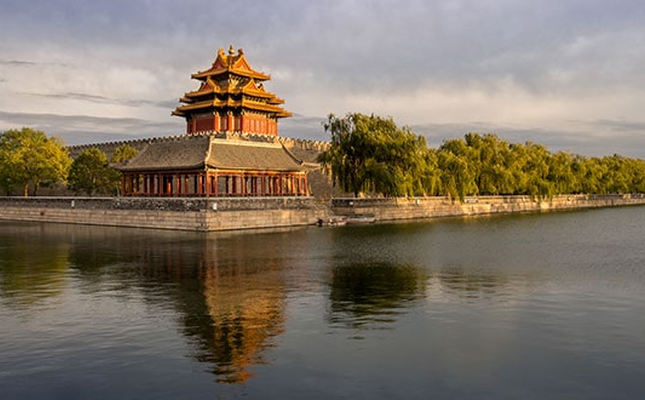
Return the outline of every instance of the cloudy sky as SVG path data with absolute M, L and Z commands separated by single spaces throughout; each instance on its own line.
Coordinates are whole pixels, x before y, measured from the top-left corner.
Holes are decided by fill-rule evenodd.
M 438 146 L 446 138 L 462 137 L 467 132 L 496 133 L 508 141 L 545 143 L 553 152 L 562 150 L 585 155 L 623 155 L 645 158 L 645 3 L 641 0 L 407 0 L 378 1 L 216 0 L 0 0 L 0 131 L 27 125 L 61 137 L 69 144 L 77 144 L 180 134 L 184 132 L 184 119 L 169 116 L 182 94 L 198 87 L 189 74 L 209 68 L 219 48 L 242 47 L 253 68 L 272 75 L 265 87 L 286 100 L 285 106 L 295 117 L 280 121 L 281 135 L 327 141 L 321 123 L 329 113 L 363 112 L 393 117 L 396 122 L 426 136 L 431 146 Z

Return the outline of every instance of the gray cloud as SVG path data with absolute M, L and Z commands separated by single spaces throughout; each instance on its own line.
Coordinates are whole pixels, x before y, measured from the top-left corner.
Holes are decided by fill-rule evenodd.
M 120 99 L 83 93 L 66 92 L 68 93 L 53 93 L 49 94 L 45 93 L 21 93 L 23 94 L 36 97 L 49 98 L 65 100 L 82 100 L 92 103 L 118 105 L 122 105 L 134 107 L 146 106 L 150 106 L 162 108 L 170 110 L 174 109 L 179 103 L 177 100 L 166 100 L 154 101 L 143 99 Z
M 0 65 L 20 66 L 26 66 L 37 65 L 37 63 L 28 61 L 10 60 L 0 60 Z
M 281 121 L 282 135 L 327 140 L 321 125 L 325 114 L 358 98 L 379 105 L 392 98 L 421 115 L 451 101 L 452 120 L 415 120 L 414 128 L 429 137 L 431 144 L 439 144 L 445 137 L 460 137 L 468 131 L 492 131 L 511 140 L 543 142 L 551 148 L 591 154 L 604 151 L 642 156 L 642 113 L 636 109 L 623 112 L 620 101 L 635 104 L 645 96 L 639 88 L 645 87 L 645 3 L 639 0 L 583 0 L 520 2 L 515 0 L 357 1 L 326 0 L 305 2 L 271 0 L 262 2 L 197 0 L 175 1 L 118 0 L 102 2 L 4 0 L 0 23 L 3 29 L 0 66 L 0 97 L 29 90 L 31 99 L 73 100 L 87 103 L 96 114 L 99 105 L 126 105 L 129 111 L 143 110 L 134 118 L 106 118 L 98 116 L 61 116 L 48 109 L 34 115 L 32 101 L 11 105 L 11 111 L 0 112 L 0 119 L 15 125 L 37 120 L 50 131 L 62 132 L 77 141 L 85 134 L 88 142 L 100 135 L 150 135 L 157 131 L 175 134 L 184 131 L 181 119 L 156 124 L 143 108 L 174 108 L 181 93 L 195 88 L 189 74 L 208 67 L 218 48 L 232 43 L 245 49 L 252 66 L 275 76 L 268 88 L 287 100 L 287 109 L 305 114 Z M 34 68 L 41 68 L 37 79 L 45 79 L 51 67 L 59 67 L 57 78 L 86 80 L 69 88 L 10 87 L 17 79 L 34 80 Z M 526 107 L 543 112 L 546 117 L 514 121 L 521 95 Z M 484 119 L 485 112 L 472 112 L 489 99 L 507 120 Z M 99 91 L 106 73 L 112 73 L 126 95 L 121 97 L 116 90 Z M 130 90 L 126 83 L 149 77 L 157 91 Z M 612 109 L 591 102 L 615 97 Z M 460 93 L 470 93 L 485 100 L 459 99 Z M 400 124 L 404 119 L 385 108 Z M 74 109 L 67 112 L 78 115 L 89 111 Z
M 309 117 L 297 114 L 292 117 L 281 120 L 279 124 L 279 134 L 282 136 L 294 138 L 300 138 L 319 141 L 329 141 L 329 135 L 324 130 L 322 125 L 325 120 L 324 118 L 316 117 Z
M 84 144 L 108 140 L 125 140 L 142 137 L 173 136 L 184 133 L 185 126 L 183 121 L 168 118 L 166 122 L 162 122 L 130 118 L 106 118 L 76 115 L 41 114 L 35 113 L 16 113 L 0 111 L 0 121 L 16 126 L 26 126 L 43 131 L 50 135 L 61 137 L 67 144 Z

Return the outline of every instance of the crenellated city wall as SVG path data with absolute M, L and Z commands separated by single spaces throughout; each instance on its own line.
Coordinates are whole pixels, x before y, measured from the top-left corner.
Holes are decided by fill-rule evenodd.
M 289 138 L 278 136 L 263 135 L 238 132 L 227 132 L 221 133 L 210 131 L 205 131 L 192 135 L 212 135 L 218 138 L 230 140 L 239 140 L 260 142 L 281 143 L 286 149 L 295 150 L 300 158 L 307 162 L 313 162 L 318 154 L 328 149 L 331 144 L 328 142 Z M 179 138 L 185 137 L 185 135 L 169 136 L 137 139 L 68 146 L 68 150 L 73 158 L 77 157 L 83 151 L 93 148 L 97 148 L 104 152 L 110 158 L 116 148 L 122 145 L 129 145 L 140 151 L 146 146 L 151 143 L 170 141 Z

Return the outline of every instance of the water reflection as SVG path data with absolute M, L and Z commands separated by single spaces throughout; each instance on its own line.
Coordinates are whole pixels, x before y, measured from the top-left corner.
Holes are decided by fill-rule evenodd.
M 2 237 L 0 241 L 0 295 L 5 299 L 4 304 L 13 307 L 20 308 L 42 306 L 61 295 L 67 283 L 69 245 L 50 238 L 41 226 L 32 226 L 19 235 Z
M 645 309 L 643 297 L 645 255 L 642 244 L 645 213 L 638 208 L 580 213 L 361 227 L 314 228 L 282 232 L 221 235 L 74 226 L 0 223 L 0 385 L 3 399 L 42 398 L 342 398 L 526 398 L 562 398 L 573 392 L 583 398 L 629 398 L 629 394 L 645 392 L 641 377 L 645 369 Z
M 433 282 L 439 285 L 444 293 L 455 295 L 462 298 L 473 299 L 496 297 L 503 296 L 510 291 L 513 291 L 525 286 L 525 279 L 518 276 L 513 278 L 495 271 L 482 271 L 475 267 L 471 269 L 460 267 L 454 267 L 450 268 L 443 268 L 434 278 Z
M 80 292 L 95 296 L 103 295 L 135 303 L 143 300 L 157 310 L 169 309 L 180 323 L 180 330 L 192 348 L 190 356 L 207 365 L 207 369 L 216 375 L 217 382 L 240 383 L 248 381 L 253 365 L 265 364 L 264 351 L 274 345 L 273 338 L 283 332 L 285 320 L 285 291 L 283 265 L 276 253 L 280 246 L 250 242 L 237 235 L 214 235 L 58 225 L 19 225 L 2 229 L 0 240 L 0 295 L 8 305 L 32 307 L 34 302 L 63 293 L 67 278 Z
M 166 301 L 173 298 L 173 307 L 181 314 L 182 331 L 194 348 L 191 354 L 195 359 L 208 365 L 208 369 L 216 375 L 219 383 L 243 383 L 252 376 L 250 369 L 255 365 L 266 363 L 262 352 L 273 345 L 272 338 L 282 333 L 284 324 L 284 289 L 282 267 L 278 260 L 270 257 L 272 250 L 264 249 L 265 258 L 256 263 L 249 262 L 249 243 L 238 236 L 188 234 L 184 239 L 174 237 L 164 240 L 154 237 L 147 237 L 139 241 L 126 240 L 118 252 L 123 255 L 122 260 L 131 263 L 130 268 L 120 270 L 128 272 L 124 283 L 133 282 L 141 287 L 150 301 Z
M 396 315 L 403 313 L 405 308 L 410 307 L 410 302 L 424 296 L 426 277 L 422 270 L 412 265 L 398 264 L 387 262 L 358 262 L 347 265 L 333 267 L 333 274 L 331 282 L 329 322 L 333 324 L 339 324 L 348 328 L 357 329 L 385 328 L 390 324 L 396 321 Z
M 251 375 L 248 367 L 264 363 L 263 353 L 266 348 L 273 346 L 273 338 L 283 332 L 285 320 L 285 297 L 280 265 L 275 263 L 258 265 L 250 265 L 241 263 L 219 267 L 212 265 L 206 269 L 206 278 L 204 282 L 204 293 L 205 303 L 212 322 L 200 335 L 202 349 L 207 350 L 197 357 L 202 361 L 211 361 L 215 366 L 213 373 L 218 375 L 220 382 L 237 383 L 245 382 Z

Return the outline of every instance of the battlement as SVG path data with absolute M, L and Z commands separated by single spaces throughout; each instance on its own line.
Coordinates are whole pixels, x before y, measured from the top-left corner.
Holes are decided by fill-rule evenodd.
M 301 139 L 287 138 L 278 136 L 241 132 L 229 132 L 201 131 L 192 134 L 189 136 L 213 136 L 219 139 L 224 139 L 234 141 L 248 141 L 266 143 L 279 143 L 292 151 L 310 153 L 309 155 L 304 157 L 299 154 L 299 158 L 312 162 L 318 154 L 328 149 L 330 145 L 329 142 Z M 140 151 L 148 145 L 153 143 L 177 140 L 187 137 L 184 135 L 173 135 L 169 136 L 125 140 L 121 141 L 115 141 L 68 146 L 69 154 L 74 158 L 84 151 L 93 148 L 97 148 L 104 152 L 110 158 L 116 148 L 122 145 L 129 145 Z

